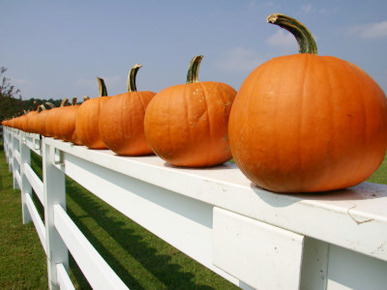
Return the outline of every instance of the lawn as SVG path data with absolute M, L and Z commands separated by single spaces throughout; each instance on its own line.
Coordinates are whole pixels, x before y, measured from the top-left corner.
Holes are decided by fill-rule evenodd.
M 223 279 L 152 234 L 118 212 L 73 181 L 67 177 L 66 184 L 68 213 L 84 234 L 126 284 L 131 289 L 238 289 L 234 285 Z M 0 289 L 47 289 L 46 257 L 32 223 L 23 226 L 22 222 L 19 190 L 12 190 L 12 177 L 8 170 L 3 151 L 0 151 L 0 187 L 1 191 L 0 208 L 0 269 Z M 70 275 L 77 289 L 89 289 L 90 287 L 75 263 L 70 256 Z M 387 157 L 382 165 L 368 181 L 387 184 Z M 41 175 L 41 158 L 32 153 L 32 168 Z M 42 213 L 43 209 L 35 197 L 35 202 Z

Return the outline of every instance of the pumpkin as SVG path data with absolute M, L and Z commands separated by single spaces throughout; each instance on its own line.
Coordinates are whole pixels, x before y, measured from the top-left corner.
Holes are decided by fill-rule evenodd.
M 103 78 L 97 78 L 99 85 L 99 97 L 90 99 L 82 103 L 78 109 L 76 117 L 76 129 L 77 135 L 82 143 L 91 149 L 105 149 L 107 148 L 105 144 L 100 137 L 98 124 L 99 120 L 100 111 L 102 104 L 108 100 L 107 94 L 107 90 Z
M 76 117 L 77 111 L 80 105 L 77 104 L 77 99 L 76 97 L 72 99 L 72 104 L 73 105 L 64 107 L 64 108 L 61 113 L 60 118 L 60 122 L 58 125 L 58 133 L 61 139 L 68 142 L 72 142 L 78 145 L 82 144 L 79 139 L 80 138 L 75 137 L 75 127 Z
M 51 109 L 52 109 L 56 106 L 50 102 L 45 102 L 45 104 L 40 105 L 41 111 L 36 117 L 37 119 L 35 124 L 36 126 L 36 133 L 48 137 L 50 137 L 50 135 L 46 133 L 46 120 L 49 113 Z M 50 107 L 50 109 L 47 109 L 47 107 Z
M 299 42 L 300 54 L 273 58 L 259 66 L 244 80 L 237 95 L 230 115 L 229 132 L 231 149 L 235 162 L 241 170 L 254 184 L 274 192 L 316 192 L 337 190 L 355 185 L 367 179 L 378 167 L 384 159 L 387 147 L 387 104 L 385 94 L 375 81 L 364 71 L 350 62 L 331 56 L 318 56 L 316 44 L 311 34 L 305 26 L 293 18 L 280 14 L 273 14 L 268 17 L 268 22 L 278 25 L 291 32 Z
M 38 113 L 38 108 L 39 106 L 37 102 L 35 101 L 34 100 L 35 110 L 32 107 L 30 111 L 25 115 L 25 121 L 23 127 L 22 125 L 22 130 L 26 132 L 32 132 L 31 125 L 31 123 L 34 118 Z
M 156 94 L 147 107 L 144 120 L 144 128 L 146 137 L 153 151 L 161 158 L 175 166 L 192 167 L 203 167 L 216 165 L 225 162 L 231 158 L 227 132 L 229 114 L 236 92 L 232 87 L 224 83 L 208 81 L 199 83 L 198 76 L 199 66 L 203 56 L 196 56 L 191 61 L 188 71 L 186 84 L 182 84 L 168 87 Z
M 144 130 L 144 118 L 146 107 L 156 93 L 149 91 L 137 91 L 136 86 L 136 77 L 138 70 L 143 66 L 136 64 L 131 69 L 128 75 L 128 92 L 110 97 L 108 101 L 103 104 L 99 119 L 99 130 L 101 138 L 108 148 L 119 155 L 148 155 L 153 153 L 145 137 Z
M 61 122 L 60 118 L 63 110 L 67 104 L 69 99 L 65 98 L 61 101 L 61 102 L 59 107 L 52 108 L 52 109 L 48 111 L 45 122 L 45 132 L 46 136 L 49 136 L 57 139 L 60 138 L 59 134 L 58 129 L 61 123 Z

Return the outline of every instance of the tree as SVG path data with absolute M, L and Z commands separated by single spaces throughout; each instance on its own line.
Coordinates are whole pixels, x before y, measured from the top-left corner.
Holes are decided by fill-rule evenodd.
M 15 88 L 15 86 L 10 83 L 10 79 L 4 75 L 7 70 L 8 69 L 4 67 L 0 67 L 0 77 L 1 81 L 0 86 L 0 121 L 19 115 L 23 112 L 22 99 L 21 100 L 20 90 Z

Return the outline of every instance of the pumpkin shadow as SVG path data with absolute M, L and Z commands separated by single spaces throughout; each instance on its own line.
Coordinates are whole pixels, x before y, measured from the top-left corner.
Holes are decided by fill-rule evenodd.
M 364 182 L 355 186 L 343 189 L 323 192 L 303 193 L 280 193 L 269 191 L 258 186 L 253 183 L 250 184 L 251 189 L 256 193 L 259 198 L 274 207 L 285 207 L 304 200 L 325 201 L 354 201 L 367 200 L 385 197 L 385 188 L 383 189 L 383 185 L 374 183 Z

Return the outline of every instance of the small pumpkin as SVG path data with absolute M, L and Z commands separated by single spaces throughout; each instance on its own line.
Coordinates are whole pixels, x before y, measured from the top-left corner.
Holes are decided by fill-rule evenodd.
M 162 90 L 151 100 L 146 110 L 144 122 L 145 135 L 153 151 L 160 157 L 173 165 L 187 167 L 203 167 L 216 165 L 225 162 L 231 158 L 227 131 L 229 114 L 236 92 L 231 86 L 220 82 L 199 82 L 198 77 L 199 66 L 203 56 L 196 56 L 191 60 L 187 75 L 187 83 L 169 87 Z
M 271 59 L 258 67 L 244 80 L 238 93 L 231 111 L 229 127 L 230 144 L 234 160 L 243 173 L 256 185 L 275 192 L 317 192 L 341 189 L 355 185 L 367 179 L 378 167 L 384 159 L 387 147 L 387 104 L 385 94 L 375 81 L 364 71 L 350 62 L 331 56 L 318 56 L 315 41 L 306 27 L 295 19 L 282 14 L 273 14 L 268 17 L 268 22 L 278 25 L 291 32 L 298 41 L 300 53 Z
M 36 125 L 36 133 L 47 137 L 51 137 L 50 136 L 46 131 L 46 120 L 49 113 L 51 109 L 53 109 L 55 106 L 53 103 L 49 102 L 45 102 L 45 104 L 40 105 L 41 110 L 39 114 L 35 117 L 37 118 Z M 50 109 L 47 109 L 48 106 Z
M 106 149 L 107 147 L 100 137 L 98 124 L 99 122 L 99 117 L 102 104 L 108 100 L 106 86 L 102 78 L 97 78 L 99 86 L 99 97 L 90 99 L 86 101 L 81 104 L 77 111 L 76 120 L 76 129 L 77 135 L 81 142 L 81 143 L 91 149 Z
M 49 136 L 57 139 L 60 138 L 59 134 L 58 129 L 61 123 L 60 117 L 61 117 L 63 109 L 64 109 L 68 102 L 68 98 L 64 98 L 61 102 L 59 107 L 55 107 L 48 111 L 45 122 L 45 132 L 46 136 Z
M 128 92 L 110 97 L 108 101 L 103 104 L 99 119 L 99 130 L 101 138 L 108 148 L 119 155 L 147 155 L 153 153 L 145 137 L 144 130 L 144 118 L 146 107 L 156 93 L 149 91 L 137 91 L 136 84 L 136 76 L 138 71 L 143 65 L 136 64 L 131 69 L 128 75 L 128 83 L 127 81 Z

